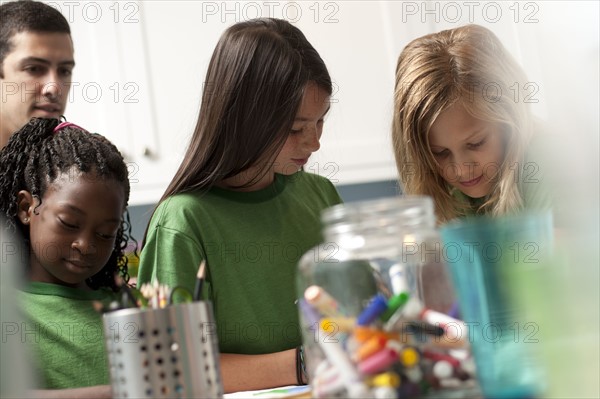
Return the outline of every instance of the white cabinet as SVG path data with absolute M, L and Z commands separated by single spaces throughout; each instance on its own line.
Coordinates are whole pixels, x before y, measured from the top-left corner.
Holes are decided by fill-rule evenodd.
M 67 112 L 67 118 L 110 138 L 124 154 L 130 170 L 131 192 L 130 205 L 155 203 L 164 191 L 179 165 L 197 116 L 204 75 L 212 51 L 220 34 L 225 27 L 224 23 L 201 23 L 202 9 L 206 6 L 202 2 L 148 1 L 96 1 L 99 18 L 93 16 L 89 7 L 86 14 L 83 8 L 70 19 L 75 47 L 76 65 L 73 88 Z
M 337 184 L 347 184 L 396 178 L 389 136 L 391 116 L 394 66 L 396 54 L 391 44 L 389 21 L 383 24 L 385 5 L 368 2 L 250 2 L 131 1 L 127 2 L 98 2 L 96 6 L 72 8 L 62 6 L 72 25 L 77 63 L 67 118 L 112 139 L 126 156 L 130 167 L 132 186 L 131 204 L 153 203 L 159 198 L 177 168 L 195 125 L 206 70 L 212 52 L 221 33 L 234 22 L 260 16 L 286 18 L 302 29 L 328 65 L 334 82 L 333 104 L 326 125 L 321 149 L 306 166 L 308 170 L 328 177 Z
M 181 160 L 196 122 L 205 74 L 211 54 L 221 33 L 233 23 L 255 17 L 266 16 L 288 19 L 301 29 L 326 62 L 334 83 L 333 104 L 325 125 L 321 149 L 309 162 L 306 169 L 328 177 L 338 185 L 359 183 L 397 178 L 390 136 L 393 102 L 394 72 L 398 55 L 409 41 L 426 33 L 473 23 L 485 25 L 494 31 L 526 69 L 543 94 L 543 68 L 539 50 L 544 35 L 555 21 L 561 21 L 561 2 L 550 7 L 551 2 L 327 1 L 124 1 L 74 2 L 54 2 L 69 19 L 72 25 L 77 65 L 67 113 L 68 119 L 107 136 L 122 149 L 130 165 L 132 188 L 131 204 L 155 203 L 168 184 Z M 544 114 L 544 103 L 536 105 L 539 114 Z

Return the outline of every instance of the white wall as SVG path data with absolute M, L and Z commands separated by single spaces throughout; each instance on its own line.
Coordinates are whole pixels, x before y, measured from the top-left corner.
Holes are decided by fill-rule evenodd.
M 179 163 L 195 123 L 205 73 L 210 56 L 219 36 L 225 28 L 238 21 L 259 16 L 286 18 L 302 29 L 328 65 L 335 85 L 332 111 L 326 123 L 321 151 L 312 158 L 307 169 L 329 177 L 338 185 L 396 178 L 390 139 L 394 74 L 397 56 L 409 41 L 424 34 L 469 23 L 479 23 L 492 29 L 523 65 L 536 89 L 534 111 L 542 117 L 551 116 L 564 105 L 563 98 L 583 117 L 591 118 L 592 140 L 598 137 L 598 1 L 451 2 L 417 1 L 301 1 L 151 1 L 67 1 L 49 2 L 62 10 L 72 24 L 77 64 L 66 118 L 109 137 L 122 149 L 131 165 L 132 204 L 154 203 L 162 193 Z

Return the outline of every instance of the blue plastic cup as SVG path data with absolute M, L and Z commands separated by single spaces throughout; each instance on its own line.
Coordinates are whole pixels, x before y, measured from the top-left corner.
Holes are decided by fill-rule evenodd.
M 515 284 L 515 278 L 528 269 L 538 274 L 551 251 L 553 230 L 551 213 L 534 213 L 496 218 L 484 217 L 467 218 L 444 226 L 440 230 L 443 241 L 443 255 L 449 267 L 460 306 L 461 317 L 468 326 L 469 340 L 477 367 L 477 374 L 484 396 L 491 398 L 532 398 L 541 394 L 545 386 L 542 367 L 536 356 L 542 344 L 536 330 L 540 324 L 525 312 L 526 306 L 520 299 L 519 284 Z

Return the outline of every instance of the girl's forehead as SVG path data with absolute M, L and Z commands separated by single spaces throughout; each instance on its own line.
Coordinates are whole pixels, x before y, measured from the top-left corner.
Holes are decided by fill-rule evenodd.
M 82 171 L 75 165 L 74 165 L 63 171 L 59 171 L 53 181 L 48 183 L 60 188 L 65 185 L 71 184 L 94 183 L 106 184 L 109 182 L 113 182 L 118 185 L 122 184 L 112 176 L 108 175 L 102 175 L 98 174 L 95 168 L 87 171 Z
M 44 197 L 51 195 L 58 199 L 65 200 L 76 203 L 100 203 L 99 198 L 113 206 L 120 203 L 120 208 L 124 208 L 126 203 L 125 190 L 122 183 L 109 176 L 101 176 L 93 170 L 85 172 L 73 167 L 57 175 L 56 179 L 48 184 Z

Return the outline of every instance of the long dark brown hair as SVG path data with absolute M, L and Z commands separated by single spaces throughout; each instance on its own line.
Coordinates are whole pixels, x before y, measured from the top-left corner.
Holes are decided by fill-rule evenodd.
M 259 165 L 259 170 L 243 187 L 249 186 L 262 177 L 284 144 L 292 125 L 308 82 L 313 81 L 330 95 L 332 91 L 332 83 L 327 69 L 322 59 L 300 30 L 284 20 L 269 18 L 261 18 L 238 23 L 227 29 L 221 37 L 213 53 L 208 69 L 204 86 L 199 117 L 189 145 L 182 162 L 159 203 L 168 197 L 183 192 L 208 190 L 220 181 L 237 175 Z

